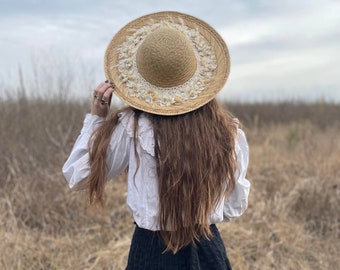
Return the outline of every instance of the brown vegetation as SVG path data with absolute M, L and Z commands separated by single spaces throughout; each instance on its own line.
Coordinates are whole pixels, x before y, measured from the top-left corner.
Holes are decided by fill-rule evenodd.
M 29 101 L 24 96 L 16 100 L 0 101 L 0 269 L 124 269 L 134 224 L 125 204 L 126 187 L 123 177 L 107 185 L 107 208 L 103 211 L 87 211 L 84 193 L 70 191 L 61 173 L 61 168 L 81 127 L 87 105 L 68 102 L 64 100 L 48 101 L 39 98 Z M 339 266 L 340 234 L 339 221 L 340 205 L 340 169 L 340 139 L 340 106 L 321 103 L 312 105 L 287 104 L 230 104 L 229 107 L 243 123 L 250 145 L 251 153 L 248 177 L 252 184 L 249 208 L 239 220 L 219 225 L 231 261 L 234 269 L 335 269 Z

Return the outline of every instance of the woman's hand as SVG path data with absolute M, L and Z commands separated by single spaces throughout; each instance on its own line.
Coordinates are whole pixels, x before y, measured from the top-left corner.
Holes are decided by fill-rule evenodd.
M 101 117 L 106 117 L 109 111 L 109 109 L 111 102 L 112 94 L 114 90 L 114 88 L 113 84 L 106 81 L 104 82 L 99 84 L 95 90 L 94 91 L 93 97 L 91 105 L 91 114 L 97 115 Z

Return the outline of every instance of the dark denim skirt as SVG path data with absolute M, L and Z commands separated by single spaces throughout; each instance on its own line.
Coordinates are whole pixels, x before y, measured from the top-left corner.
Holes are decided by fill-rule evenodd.
M 211 240 L 208 240 L 203 238 L 197 243 L 188 245 L 175 254 L 171 252 L 162 253 L 166 248 L 159 233 L 136 227 L 132 240 L 126 270 L 227 270 L 231 269 L 230 263 L 228 259 L 224 245 L 216 225 L 211 225 L 210 227 L 212 234 Z

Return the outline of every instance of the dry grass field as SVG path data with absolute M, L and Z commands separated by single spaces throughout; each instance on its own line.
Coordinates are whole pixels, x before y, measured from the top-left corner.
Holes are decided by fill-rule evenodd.
M 251 149 L 250 164 L 248 176 L 252 184 L 248 211 L 239 220 L 219 225 L 233 268 L 237 270 L 258 269 L 340 269 L 340 130 L 340 105 L 320 103 L 311 105 L 282 103 L 278 104 L 230 104 L 229 108 L 243 123 Z M 107 185 L 107 205 L 104 211 L 87 209 L 84 193 L 70 191 L 61 173 L 61 168 L 68 155 L 81 127 L 87 104 L 73 103 L 60 99 L 53 102 L 37 98 L 31 101 L 23 96 L 16 100 L 0 101 L 0 269 L 124 269 L 134 224 L 125 204 L 126 187 L 123 176 Z

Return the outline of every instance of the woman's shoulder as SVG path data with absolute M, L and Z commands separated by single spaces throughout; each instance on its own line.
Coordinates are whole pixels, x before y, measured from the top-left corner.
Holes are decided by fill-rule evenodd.
M 135 128 L 137 128 L 137 138 L 142 148 L 150 154 L 154 156 L 154 133 L 152 124 L 147 115 L 143 112 L 137 115 L 132 109 L 126 109 L 118 114 L 120 123 L 124 128 L 129 136 L 132 138 L 135 136 Z M 135 121 L 139 121 L 136 124 Z
M 126 108 L 119 111 L 121 112 L 118 112 L 118 117 L 120 122 L 128 122 L 132 119 L 131 118 L 133 119 L 134 115 L 134 111 L 130 108 Z
M 144 112 L 138 114 L 138 118 L 137 115 L 132 108 L 127 108 L 118 113 L 118 117 L 120 122 L 127 130 L 128 131 L 133 133 L 135 125 L 135 121 L 138 121 L 138 130 L 142 132 L 144 132 L 149 129 L 153 129 L 151 123 L 149 119 Z

